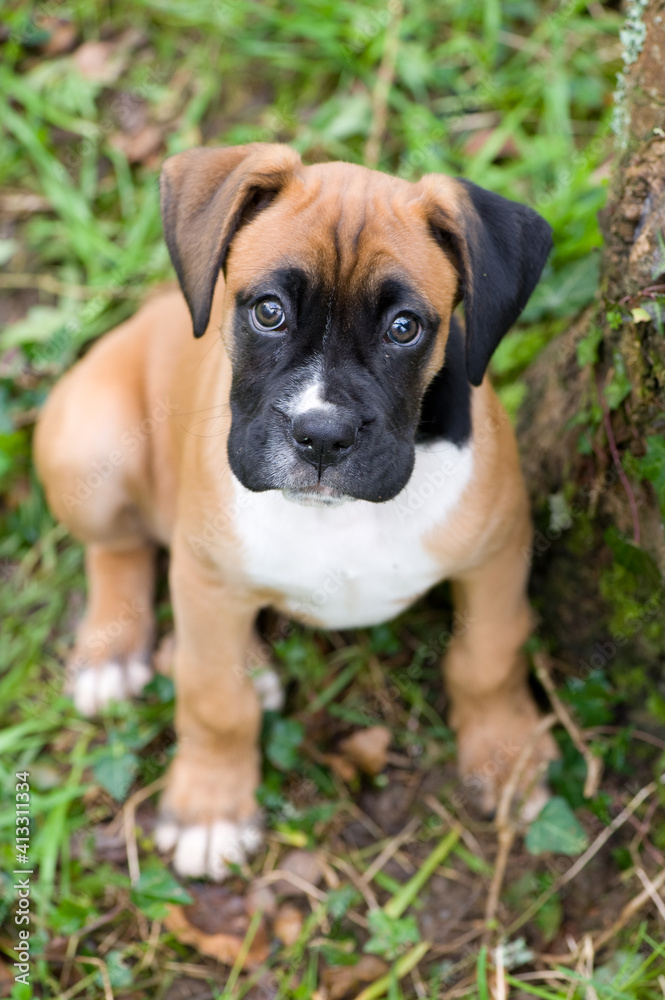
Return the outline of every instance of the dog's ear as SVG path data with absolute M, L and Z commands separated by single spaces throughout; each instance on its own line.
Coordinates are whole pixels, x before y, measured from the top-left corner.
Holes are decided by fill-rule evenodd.
M 497 195 L 461 178 L 453 180 L 441 175 L 426 175 L 421 182 L 426 192 L 429 222 L 434 236 L 445 251 L 452 254 L 460 273 L 460 296 L 464 301 L 466 336 L 466 370 L 471 385 L 480 386 L 490 359 L 499 342 L 521 313 L 538 281 L 552 246 L 552 229 L 538 213 L 528 207 Z
M 163 227 L 169 252 L 192 317 L 195 337 L 201 337 L 208 325 L 213 295 L 219 272 L 223 269 L 231 241 L 240 227 L 250 221 L 262 209 L 266 207 L 302 165 L 298 154 L 285 145 L 256 143 L 243 146 L 214 149 L 197 148 L 170 157 L 163 165 L 160 181 Z

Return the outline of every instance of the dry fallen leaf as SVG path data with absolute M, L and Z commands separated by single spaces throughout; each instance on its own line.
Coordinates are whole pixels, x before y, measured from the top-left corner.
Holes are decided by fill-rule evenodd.
M 492 127 L 473 132 L 465 141 L 463 147 L 464 155 L 468 157 L 472 157 L 481 153 L 487 143 L 492 137 L 495 131 Z M 495 155 L 495 159 L 502 158 L 513 158 L 519 156 L 519 150 L 515 141 L 512 136 L 508 136 L 497 151 Z
M 144 162 L 148 160 L 158 152 L 162 145 L 163 139 L 163 132 L 157 125 L 147 124 L 136 132 L 128 134 L 117 132 L 111 137 L 110 141 L 113 147 L 123 152 L 130 163 Z
M 72 57 L 75 64 L 81 74 L 85 79 L 107 85 L 113 83 L 118 79 L 126 65 L 126 54 L 120 50 L 115 42 L 105 41 L 89 41 L 83 43 L 74 53 Z
M 315 854 L 301 849 L 293 849 L 286 854 L 283 860 L 279 865 L 279 871 L 290 873 L 296 877 L 293 882 L 285 878 L 280 879 L 272 884 L 273 891 L 279 896 L 292 896 L 307 895 L 299 883 L 303 882 L 316 887 L 321 882 L 323 874 L 321 865 Z
M 232 966 L 240 953 L 251 919 L 245 900 L 223 885 L 189 885 L 188 890 L 195 898 L 195 902 L 186 907 L 171 905 L 164 925 L 183 943 L 192 946 L 202 954 L 213 958 L 226 965 Z M 261 964 L 269 955 L 269 943 L 265 924 L 262 920 L 254 937 L 243 967 L 251 969 Z
M 0 996 L 9 996 L 11 989 L 14 985 L 15 981 L 14 976 L 14 970 L 10 970 L 9 966 L 0 958 Z
M 390 730 L 383 726 L 376 726 L 357 731 L 342 741 L 339 748 L 343 755 L 347 758 L 363 772 L 369 775 L 377 775 L 382 771 L 386 764 L 388 750 L 392 737 Z
M 343 781 L 347 784 L 351 784 L 358 776 L 358 771 L 354 764 L 349 760 L 339 754 L 328 753 L 321 756 L 321 762 L 327 766 Z
M 286 903 L 281 906 L 277 914 L 274 925 L 274 931 L 275 935 L 284 946 L 289 946 L 295 943 L 299 936 L 303 926 L 304 920 L 303 915 L 297 907 L 290 903 Z
M 363 955 L 356 965 L 350 966 L 332 966 L 323 970 L 322 979 L 330 1000 L 339 1000 L 359 985 L 371 982 L 386 974 L 389 967 L 385 962 L 376 956 L 370 955 Z
M 40 23 L 40 27 L 49 32 L 49 38 L 41 47 L 43 52 L 49 56 L 61 55 L 69 51 L 74 47 L 77 36 L 77 28 L 73 23 L 56 17 L 46 17 Z
M 264 886 L 251 884 L 248 889 L 245 899 L 247 909 L 250 914 L 261 911 L 270 918 L 274 916 L 276 909 L 276 901 L 274 891 L 268 886 Z

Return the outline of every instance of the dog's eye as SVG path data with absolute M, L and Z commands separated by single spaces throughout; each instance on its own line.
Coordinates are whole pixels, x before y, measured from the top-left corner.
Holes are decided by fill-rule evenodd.
M 422 331 L 422 327 L 416 316 L 410 313 L 404 313 L 397 316 L 393 321 L 386 334 L 386 339 L 395 344 L 400 345 L 410 345 L 415 343 L 419 338 Z
M 256 303 L 251 310 L 251 314 L 254 325 L 259 331 L 268 332 L 282 332 L 286 327 L 286 319 L 283 307 L 277 298 L 265 298 Z

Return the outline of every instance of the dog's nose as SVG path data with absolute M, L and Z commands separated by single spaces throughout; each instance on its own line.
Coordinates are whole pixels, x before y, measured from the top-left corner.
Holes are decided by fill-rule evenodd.
M 313 409 L 295 417 L 292 423 L 291 432 L 297 451 L 302 458 L 321 470 L 341 460 L 355 444 L 359 426 L 346 414 L 333 414 L 327 411 Z

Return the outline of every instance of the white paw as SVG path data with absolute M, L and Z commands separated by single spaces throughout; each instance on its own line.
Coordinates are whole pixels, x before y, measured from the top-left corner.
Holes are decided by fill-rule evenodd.
M 230 864 L 241 865 L 260 848 L 262 841 L 261 829 L 254 823 L 248 822 L 239 825 L 223 820 L 210 824 L 202 824 L 180 827 L 175 823 L 163 819 L 155 829 L 155 842 L 159 852 L 168 852 L 174 849 L 173 865 L 177 873 L 185 877 L 198 878 L 206 876 L 217 882 L 223 881 L 230 872 Z
M 268 711 L 280 711 L 284 704 L 284 694 L 281 682 L 276 671 L 269 667 L 262 667 L 251 672 L 250 676 L 263 710 Z
M 112 661 L 83 668 L 75 675 L 73 682 L 73 701 L 79 713 L 91 718 L 111 702 L 126 700 L 140 693 L 152 677 L 152 669 L 146 664 L 138 660 L 132 660 L 125 665 Z

